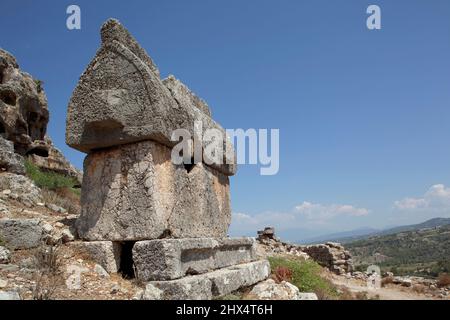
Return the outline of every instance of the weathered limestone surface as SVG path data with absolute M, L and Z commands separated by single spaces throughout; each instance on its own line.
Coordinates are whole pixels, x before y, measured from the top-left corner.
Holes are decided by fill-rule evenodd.
M 28 249 L 37 247 L 42 244 L 45 238 L 46 233 L 43 227 L 41 220 L 37 219 L 0 219 L 0 239 L 2 239 L 9 249 L 15 250 L 18 249 Z
M 79 235 L 86 240 L 141 240 L 156 239 L 162 236 L 183 237 L 225 237 L 231 219 L 228 177 L 200 163 L 195 165 L 189 173 L 183 165 L 177 166 L 172 163 L 170 157 L 170 149 L 152 141 L 144 141 L 134 144 L 126 145 L 95 152 L 86 157 L 84 167 L 84 177 L 82 189 L 82 211 L 77 223 Z
M 76 225 L 79 237 L 90 242 L 83 243 L 95 261 L 109 272 L 121 272 L 135 276 L 141 281 L 151 281 L 137 299 L 210 299 L 256 283 L 269 277 L 270 267 L 267 261 L 257 261 L 254 238 L 226 239 L 231 218 L 229 177 L 236 173 L 235 154 L 224 129 L 213 120 L 208 105 L 172 75 L 161 81 L 158 69 L 145 51 L 119 22 L 111 19 L 104 24 L 101 30 L 102 44 L 95 57 L 82 75 L 69 103 L 66 132 L 66 143 L 72 147 L 88 154 L 85 158 L 81 200 L 82 210 Z M 172 148 L 180 141 L 171 141 L 174 130 L 186 130 L 194 140 L 194 148 L 182 156 L 188 160 L 199 151 L 204 156 L 199 163 L 175 165 L 171 158 Z M 210 128 L 222 135 L 222 159 L 215 162 L 208 157 L 209 141 L 201 139 Z
M 283 281 L 281 283 L 277 283 L 272 279 L 267 279 L 253 287 L 246 299 L 265 300 L 318 300 L 317 294 L 313 293 L 308 293 L 300 292 L 298 288 L 289 282 Z
M 14 146 L 12 142 L 3 138 L 0 135 L 0 169 L 4 169 L 12 173 L 19 174 L 25 174 L 24 160 L 22 156 L 14 152 Z
M 54 146 L 52 141 L 47 135 L 43 141 L 36 141 L 34 144 L 35 148 L 41 148 L 42 150 L 46 150 L 46 153 L 31 153 L 27 155 L 28 159 L 32 161 L 38 167 L 45 171 L 55 172 L 63 175 L 71 177 L 81 186 L 82 177 L 82 173 L 76 168 L 67 160 L 59 149 Z
M 109 241 L 94 241 L 90 242 L 75 242 L 71 243 L 71 246 L 75 246 L 84 251 L 89 255 L 91 259 L 100 265 L 109 273 L 116 273 L 119 271 L 120 263 L 121 248 L 119 244 Z
M 46 96 L 41 87 L 40 82 L 32 78 L 31 75 L 20 70 L 16 59 L 8 52 L 0 49 L 0 133 L 4 138 L 13 142 L 16 150 L 19 154 L 24 155 L 34 150 L 33 141 L 44 139 L 49 118 L 49 114 Z
M 166 300 L 201 300 L 212 299 L 212 297 L 224 296 L 243 287 L 249 286 L 259 282 L 267 278 L 270 273 L 270 264 L 266 261 L 257 261 L 224 268 L 204 274 L 184 277 L 180 279 L 167 281 L 150 281 L 151 284 L 163 291 L 162 298 Z
M 23 157 L 26 157 L 39 167 L 47 171 L 53 171 L 73 177 L 81 183 L 81 173 L 74 167 L 70 163 L 54 145 L 46 134 L 49 117 L 49 113 L 46 95 L 42 87 L 42 82 L 21 70 L 15 58 L 8 52 L 0 49 L 0 168 L 12 173 L 21 174 L 25 173 Z
M 20 202 L 29 207 L 43 201 L 40 189 L 26 176 L 6 172 L 0 174 L 0 191 L 5 192 L 9 192 L 9 197 L 14 199 Z
M 337 274 L 344 274 L 353 271 L 353 263 L 352 258 L 350 252 L 346 250 L 341 244 L 332 242 L 328 242 L 324 244 L 312 245 L 307 246 L 302 250 L 321 265 L 328 268 L 331 271 Z
M 102 27 L 102 44 L 95 57 L 82 75 L 69 103 L 66 132 L 66 143 L 76 149 L 88 153 L 97 149 L 146 140 L 153 140 L 172 148 L 177 143 L 170 140 L 175 129 L 185 129 L 194 137 L 194 123 L 199 120 L 202 124 L 202 133 L 208 129 L 217 129 L 226 137 L 224 129 L 210 118 L 207 106 L 194 96 L 184 85 L 170 78 L 166 82 L 169 88 L 160 79 L 158 70 L 151 59 L 122 25 L 116 20 L 110 19 Z M 233 148 L 228 147 L 222 164 L 210 164 L 225 175 L 233 175 L 236 171 Z
M 133 256 L 138 278 L 143 281 L 156 280 L 170 280 L 179 278 L 189 274 L 200 274 L 213 270 L 237 264 L 246 263 L 256 260 L 255 243 L 253 238 L 237 238 L 233 239 L 225 238 L 221 239 L 207 238 L 200 238 L 198 239 L 168 239 L 144 241 L 140 241 L 135 244 L 133 248 Z

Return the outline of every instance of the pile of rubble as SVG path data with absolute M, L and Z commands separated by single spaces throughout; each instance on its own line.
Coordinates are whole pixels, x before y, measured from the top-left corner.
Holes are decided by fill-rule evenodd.
M 341 244 L 332 242 L 328 242 L 324 244 L 322 244 L 305 246 L 303 249 L 311 258 L 317 262 L 322 266 L 327 268 L 334 273 L 343 275 L 341 274 L 351 273 L 353 270 L 353 263 L 352 258 L 350 252 L 346 250 Z
M 265 229 L 257 232 L 258 252 L 261 256 L 269 256 L 275 254 L 287 254 L 296 256 L 305 259 L 309 259 L 309 255 L 302 251 L 302 246 L 296 245 L 281 241 L 280 238 L 275 236 L 275 229 L 272 227 L 266 227 Z

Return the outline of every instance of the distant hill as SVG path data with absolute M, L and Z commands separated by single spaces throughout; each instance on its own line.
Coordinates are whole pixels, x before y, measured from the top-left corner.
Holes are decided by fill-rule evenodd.
M 377 235 L 384 235 L 393 234 L 401 232 L 417 230 L 428 228 L 433 228 L 441 226 L 449 225 L 450 223 L 450 218 L 434 218 L 418 224 L 416 224 L 396 227 L 381 231 L 381 232 L 377 233 Z
M 346 242 L 358 239 L 362 237 L 374 234 L 381 230 L 367 227 L 363 227 L 365 228 L 360 228 L 353 230 L 336 233 L 329 234 L 310 238 L 305 238 L 307 239 L 297 241 L 297 243 L 308 244 L 313 244 L 322 243 L 327 241 L 331 241 Z
M 397 274 L 418 274 L 427 276 L 436 276 L 442 272 L 450 272 L 450 219 L 436 218 L 419 224 L 408 226 L 398 227 L 383 231 L 373 236 L 347 243 L 345 246 L 352 254 L 355 265 L 359 265 L 362 271 L 367 265 L 376 264 L 383 268 L 393 270 Z
M 322 243 L 327 241 L 331 241 L 343 243 L 347 243 L 365 239 L 372 237 L 393 234 L 401 232 L 418 230 L 428 228 L 434 228 L 440 226 L 450 225 L 450 218 L 434 218 L 421 223 L 395 227 L 382 230 L 379 230 L 367 227 L 343 232 L 330 234 L 306 239 L 296 242 L 304 244 L 311 244 Z

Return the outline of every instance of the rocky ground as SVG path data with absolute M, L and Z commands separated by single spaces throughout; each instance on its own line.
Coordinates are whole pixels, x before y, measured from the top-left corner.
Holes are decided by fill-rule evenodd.
M 70 214 L 64 209 L 50 203 L 40 202 L 32 203 L 21 190 L 27 192 L 27 189 L 15 190 L 14 194 L 10 189 L 1 189 L 0 194 L 0 202 L 5 210 L 0 213 L 0 223 L 4 223 L 0 232 L 3 236 L 2 242 L 8 249 L 2 246 L 0 252 L 0 296 L 10 295 L 10 298 L 31 299 L 131 299 L 142 289 L 139 283 L 124 279 L 118 274 L 108 274 L 103 268 L 91 261 L 88 255 L 71 245 L 74 239 L 72 227 L 77 215 Z M 0 173 L 0 187 L 2 179 L 7 173 Z M 44 201 L 39 193 L 36 201 Z M 6 243 L 5 238 L 16 238 Z

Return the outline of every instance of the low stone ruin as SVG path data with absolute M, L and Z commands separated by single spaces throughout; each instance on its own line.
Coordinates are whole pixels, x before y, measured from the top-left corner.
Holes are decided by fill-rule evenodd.
M 265 254 L 288 254 L 293 255 L 307 259 L 311 258 L 312 259 L 322 266 L 327 268 L 332 272 L 338 274 L 345 274 L 353 272 L 353 264 L 350 252 L 346 250 L 343 246 L 338 243 L 328 242 L 324 244 L 310 245 L 306 246 L 293 244 L 281 241 L 275 234 L 275 227 L 267 227 L 263 230 L 257 231 L 257 240 L 261 248 Z
M 303 250 L 305 252 L 313 259 L 321 265 L 327 268 L 331 271 L 337 274 L 345 274 L 353 271 L 353 264 L 350 252 L 348 251 L 339 243 L 328 242 L 324 244 L 311 245 L 304 247 Z
M 268 240 L 268 241 L 272 240 L 279 241 L 279 239 L 275 237 L 275 229 L 272 227 L 267 227 L 263 230 L 261 230 L 257 231 L 257 239 L 260 241 Z
M 263 230 L 257 231 L 257 238 L 256 238 L 258 245 L 258 253 L 263 256 L 269 256 L 275 254 L 286 254 L 295 256 L 300 257 L 304 259 L 309 259 L 309 255 L 303 252 L 303 247 L 298 245 L 285 242 L 281 241 L 275 234 L 275 227 L 267 227 Z
M 221 296 L 263 280 L 269 276 L 270 268 L 267 261 L 256 259 L 254 238 L 226 238 L 231 218 L 229 187 L 229 177 L 236 173 L 233 149 L 224 141 L 223 161 L 174 164 L 171 160 L 171 152 L 176 142 L 171 140 L 172 131 L 183 128 L 193 136 L 198 135 L 198 122 L 203 126 L 199 130 L 214 129 L 225 134 L 224 129 L 212 119 L 209 107 L 183 84 L 172 76 L 161 81 L 158 69 L 146 52 L 117 20 L 110 19 L 101 28 L 102 44 L 96 55 L 82 75 L 69 103 L 66 134 L 66 144 L 89 155 L 85 158 L 81 200 L 81 214 L 77 222 L 78 235 L 86 242 L 76 244 L 85 248 L 97 262 L 109 272 L 116 272 L 145 281 L 159 290 L 161 299 L 210 299 L 214 296 Z M 191 161 L 192 155 L 182 155 Z

